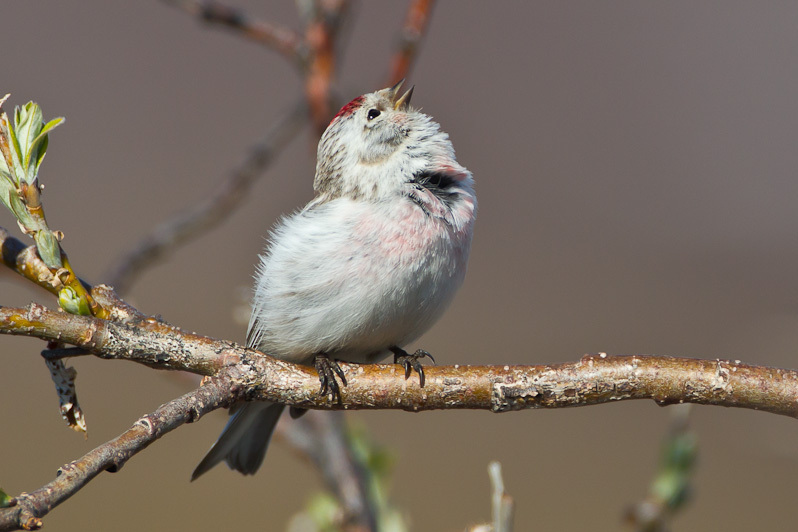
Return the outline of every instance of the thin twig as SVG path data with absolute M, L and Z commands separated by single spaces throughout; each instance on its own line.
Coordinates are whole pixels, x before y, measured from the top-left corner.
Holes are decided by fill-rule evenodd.
M 322 0 L 308 4 L 317 7 L 316 16 L 306 25 L 305 37 L 287 28 L 253 19 L 242 12 L 219 3 L 187 0 L 164 0 L 169 3 L 212 24 L 228 27 L 242 35 L 276 50 L 304 70 L 306 94 L 318 135 L 322 132 L 331 114 L 330 89 L 335 69 L 335 41 L 349 3 L 345 0 Z M 110 277 L 120 290 L 125 290 L 142 269 L 170 249 L 218 223 L 229 213 L 244 194 L 255 175 L 268 164 L 272 151 L 261 157 L 257 148 L 242 169 L 235 173 L 215 196 L 197 207 L 189 210 L 163 225 L 132 254 L 122 260 Z M 152 367 L 171 367 L 172 357 L 162 350 L 159 354 L 145 353 L 154 339 L 157 349 L 181 349 L 168 343 L 171 336 L 186 340 L 184 333 L 153 318 L 146 317 L 119 299 L 111 289 L 95 286 L 101 306 L 111 311 L 103 328 L 101 319 L 84 331 L 81 341 L 89 345 L 97 338 L 109 334 L 117 350 L 132 345 L 120 331 L 139 330 L 145 333 L 136 340 L 145 340 L 143 349 L 127 347 L 129 355 Z M 358 508 L 366 499 L 353 492 L 351 482 L 363 484 L 363 477 L 355 470 L 357 465 L 346 452 L 345 447 L 325 438 L 325 448 L 320 452 L 333 453 L 348 460 L 329 460 L 340 465 L 338 472 L 329 471 L 324 474 L 338 475 L 338 495 L 344 506 L 350 509 L 355 519 L 373 525 L 373 516 L 368 508 Z M 195 368 L 196 373 L 210 374 L 239 361 L 238 346 L 201 337 L 188 338 L 191 349 L 182 355 L 190 357 L 198 355 L 200 362 Z M 406 56 L 404 70 L 408 69 L 416 55 L 417 46 L 425 27 L 431 2 L 414 2 L 405 25 L 402 47 Z M 20 265 L 12 266 L 20 273 L 53 292 L 36 263 L 35 247 L 16 246 L 11 252 L 2 254 L 21 259 Z M 118 350 L 118 356 L 95 352 L 99 357 L 127 358 Z M 422 17 L 409 18 L 414 9 L 421 9 Z M 324 427 L 315 424 L 310 428 L 319 435 Z M 29 317 L 35 315 L 41 307 L 29 308 Z M 136 327 L 120 327 L 116 324 L 130 324 Z M 56 357 L 67 353 L 54 353 L 48 353 Z M 0 233 L 0 242 L 7 239 Z M 413 35 L 413 26 L 419 29 Z
M 49 361 L 62 360 L 66 358 L 70 358 L 80 356 L 84 356 L 93 354 L 86 350 L 75 347 L 69 348 L 51 348 L 46 349 L 41 352 L 42 357 Z
M 504 489 L 504 482 L 502 476 L 501 464 L 497 461 L 494 461 L 489 464 L 489 473 L 492 489 L 492 496 L 491 500 L 492 512 L 493 532 L 512 532 L 513 526 L 514 500 Z
M 164 2 L 200 19 L 206 23 L 228 28 L 247 38 L 271 48 L 280 53 L 301 68 L 305 67 L 307 52 L 301 35 L 289 28 L 263 21 L 252 19 L 242 10 L 228 6 L 218 2 L 209 0 L 202 1 L 192 0 L 163 0 Z
M 340 503 L 344 511 L 344 526 L 368 530 L 377 530 L 377 503 L 373 499 L 369 484 L 369 473 L 364 465 L 355 457 L 347 435 L 343 417 L 340 413 L 323 413 L 311 411 L 288 425 L 280 425 L 281 435 L 295 448 L 312 461 L 316 468 L 320 471 L 325 482 Z
M 156 440 L 181 425 L 195 421 L 207 413 L 227 404 L 231 394 L 225 378 L 219 378 L 215 382 L 201 387 L 160 407 L 152 413 L 137 420 L 132 427 L 116 438 L 101 445 L 79 459 L 59 468 L 55 479 L 46 485 L 30 493 L 23 493 L 15 497 L 15 506 L 0 510 L 0 531 L 40 529 L 43 524 L 41 518 L 77 492 L 103 471 L 116 472 L 133 456 L 143 450 Z
M 467 529 L 467 532 L 512 532 L 513 526 L 514 501 L 512 497 L 505 492 L 501 464 L 497 461 L 491 461 L 488 466 L 488 471 L 492 488 L 491 501 L 492 519 L 490 523 L 484 523 L 471 526 Z
M 176 249 L 179 245 L 199 236 L 205 231 L 217 225 L 227 218 L 247 195 L 253 184 L 284 146 L 294 138 L 301 128 L 306 113 L 304 104 L 297 104 L 284 118 L 278 121 L 261 142 L 252 148 L 246 159 L 221 185 L 213 195 L 181 212 L 161 224 L 131 251 L 121 258 L 110 270 L 105 277 L 120 293 L 124 293 L 143 270 Z
M 0 227 L 0 255 L 3 264 L 18 274 L 40 286 L 54 295 L 58 294 L 57 284 L 49 281 L 50 271 L 39 256 L 35 244 L 27 246 L 21 241 L 9 234 L 4 228 Z M 89 290 L 94 301 L 104 309 L 104 318 L 110 321 L 118 323 L 136 323 L 156 319 L 142 314 L 136 309 L 119 298 L 112 288 L 102 285 L 93 287 L 84 281 L 80 282 Z
M 35 245 L 26 246 L 23 242 L 12 236 L 4 228 L 0 227 L 0 258 L 5 266 L 52 293 L 56 296 L 58 283 L 54 281 L 51 271 L 39 256 Z
M 435 0 L 412 0 L 408 9 L 397 50 L 392 61 L 389 87 L 407 77 L 417 57 L 422 39 L 426 32 Z
M 326 128 L 332 115 L 330 94 L 332 80 L 335 73 L 335 45 L 341 24 L 345 17 L 349 4 L 347 0 L 327 0 L 322 2 L 313 2 L 306 17 L 307 21 L 305 33 L 305 40 L 310 50 L 310 59 L 307 67 L 305 79 L 305 92 L 316 134 L 319 138 Z

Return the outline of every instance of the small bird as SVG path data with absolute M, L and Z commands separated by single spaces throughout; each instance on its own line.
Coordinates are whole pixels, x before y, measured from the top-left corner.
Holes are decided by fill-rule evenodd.
M 345 375 L 336 362 L 377 363 L 393 353 L 395 362 L 404 365 L 407 379 L 413 368 L 424 386 L 424 371 L 418 359 L 431 356 L 421 349 L 410 355 L 402 348 L 420 337 L 442 314 L 465 278 L 477 207 L 471 173 L 457 162 L 450 138 L 431 117 L 409 106 L 414 88 L 399 96 L 400 82 L 395 86 L 357 97 L 341 108 L 322 136 L 318 148 L 314 184 L 315 198 L 300 211 L 281 219 L 274 228 L 255 275 L 253 306 L 247 336 L 247 346 L 290 362 L 315 366 L 319 371 L 322 395 L 341 396 L 336 376 L 346 385 Z M 242 474 L 254 474 L 262 463 L 272 432 L 283 410 L 283 404 L 255 401 L 238 403 L 231 408 L 231 417 L 219 438 L 192 474 L 192 481 L 223 460 Z M 303 412 L 292 408 L 292 416 Z

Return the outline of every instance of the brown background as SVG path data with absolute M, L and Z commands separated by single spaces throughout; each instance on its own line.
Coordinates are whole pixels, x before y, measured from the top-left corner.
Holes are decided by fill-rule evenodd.
M 574 360 L 586 352 L 639 353 L 738 358 L 748 362 L 795 368 L 798 339 L 798 179 L 798 65 L 798 5 L 794 2 L 633 2 L 447 2 L 438 5 L 412 83 L 416 83 L 415 103 L 434 116 L 452 136 L 459 158 L 476 176 L 480 209 L 469 275 L 456 302 L 435 328 L 418 343 L 444 363 L 545 363 Z M 11 105 L 36 99 L 49 117 L 65 115 L 68 122 L 54 133 L 42 175 L 49 221 L 68 235 L 64 244 L 81 276 L 100 283 L 110 263 L 169 214 L 201 199 L 242 159 L 248 147 L 293 101 L 301 86 L 291 66 L 276 54 L 226 32 L 215 31 L 158 2 L 56 2 L 7 0 L 0 5 L 0 93 L 12 92 Z M 397 454 L 393 497 L 418 530 L 456 530 L 489 516 L 487 462 L 502 460 L 507 488 L 516 497 L 518 530 L 618 530 L 621 510 L 647 490 L 670 412 L 646 401 L 580 409 L 493 415 L 483 412 L 350 414 Z M 220 412 L 175 432 L 134 459 L 117 475 L 103 475 L 45 520 L 47 530 L 279 530 L 321 484 L 315 472 L 281 444 L 274 445 L 259 475 L 245 479 L 220 467 L 192 485 L 188 475 L 219 432 L 225 417 Z M 34 339 L 0 338 L 0 486 L 12 493 L 34 489 L 53 478 L 57 467 L 121 432 L 143 413 L 191 388 L 191 381 L 126 363 L 77 359 L 79 393 L 91 429 L 88 442 L 65 428 L 57 412 L 56 396 Z M 315 155 L 308 132 L 286 150 L 232 219 L 148 272 L 130 294 L 133 303 L 191 331 L 242 341 L 244 327 L 232 318 L 247 293 L 254 262 L 273 220 L 310 199 Z M 798 425 L 792 420 L 754 412 L 698 407 L 692 421 L 702 446 L 693 503 L 676 523 L 681 530 L 791 530 L 798 517 Z M 406 2 L 362 2 L 347 27 L 347 45 L 336 87 L 343 99 L 382 87 Z M 6 272 L 0 272 L 0 305 L 54 301 Z M 292 2 L 248 3 L 253 15 L 298 27 Z M 15 229 L 10 214 L 0 211 L 0 225 Z

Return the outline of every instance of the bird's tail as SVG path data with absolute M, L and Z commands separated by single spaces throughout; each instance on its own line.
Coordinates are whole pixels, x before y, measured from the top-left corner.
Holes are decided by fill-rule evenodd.
M 192 481 L 212 468 L 224 459 L 229 467 L 246 475 L 253 474 L 257 471 L 263 460 L 274 429 L 284 408 L 282 404 L 257 401 L 242 403 L 235 407 L 231 417 L 218 439 L 192 473 Z

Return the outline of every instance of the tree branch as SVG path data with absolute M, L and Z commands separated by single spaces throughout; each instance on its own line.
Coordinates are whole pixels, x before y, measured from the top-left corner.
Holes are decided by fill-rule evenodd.
M 214 1 L 206 0 L 201 2 L 194 0 L 164 0 L 164 2 L 200 19 L 206 23 L 226 27 L 254 41 L 272 48 L 300 67 L 304 67 L 306 59 L 306 48 L 301 36 L 296 32 L 288 28 L 263 21 L 254 20 L 241 10 Z
M 228 356 L 237 359 L 237 352 L 247 351 L 233 343 L 224 342 L 182 331 L 176 327 L 152 318 L 145 318 L 141 322 L 117 323 L 88 316 L 79 316 L 50 310 L 34 302 L 25 309 L 0 307 L 0 334 L 31 336 L 50 341 L 57 341 L 74 345 L 87 350 L 101 358 L 131 360 L 158 369 L 182 370 L 204 375 L 211 375 L 227 364 Z
M 685 402 L 762 410 L 798 418 L 798 372 L 747 365 L 734 361 L 683 359 L 664 357 L 587 355 L 578 362 L 546 366 L 455 366 L 426 368 L 427 386 L 419 388 L 416 376 L 406 379 L 397 366 L 341 364 L 349 382 L 338 404 L 318 395 L 318 380 L 314 369 L 290 364 L 231 343 L 189 333 L 142 314 L 119 299 L 111 289 L 101 286 L 91 291 L 100 305 L 111 312 L 106 319 L 69 315 L 32 304 L 28 309 L 0 308 L 0 334 L 23 335 L 75 345 L 99 357 L 130 360 L 155 368 L 177 370 L 212 376 L 200 388 L 166 404 L 134 424 L 128 431 L 60 469 L 57 478 L 39 490 L 18 496 L 14 508 L 0 509 L 0 530 L 41 527 L 41 518 L 103 471 L 117 471 L 127 460 L 164 434 L 211 411 L 242 399 L 266 399 L 314 409 L 401 409 L 412 411 L 461 408 L 486 409 L 496 412 L 529 408 L 553 408 L 588 405 L 628 399 L 652 399 L 662 405 Z M 319 10 L 302 35 L 288 29 L 249 19 L 240 12 L 214 2 L 166 0 L 210 22 L 230 27 L 279 51 L 304 70 L 306 95 L 318 132 L 324 129 L 330 116 L 329 92 L 335 70 L 334 39 L 347 4 L 345 0 L 312 2 Z M 220 222 L 237 204 L 254 179 L 269 162 L 277 146 L 269 146 L 268 142 L 255 148 L 240 170 L 235 172 L 215 196 L 181 214 L 159 228 L 134 254 L 126 257 L 111 278 L 123 289 L 139 269 L 177 244 Z M 391 71 L 394 80 L 406 76 L 428 24 L 433 0 L 413 0 Z M 31 245 L 27 247 L 0 229 L 3 263 L 53 293 L 52 276 Z M 286 142 L 294 135 L 277 129 L 277 134 Z M 339 471 L 340 478 L 352 478 L 357 472 Z
M 652 399 L 659 404 L 690 403 L 754 409 L 798 418 L 798 371 L 749 365 L 737 361 L 692 359 L 650 355 L 611 356 L 586 354 L 579 362 L 533 366 L 438 366 L 426 368 L 426 386 L 420 389 L 416 378 L 405 379 L 403 369 L 396 365 L 340 363 L 348 382 L 341 401 L 335 404 L 318 395 L 318 376 L 313 368 L 289 363 L 232 343 L 185 332 L 171 325 L 149 318 L 136 326 L 49 310 L 35 303 L 25 309 L 0 307 L 0 333 L 29 336 L 72 344 L 90 351 L 100 358 L 129 360 L 159 369 L 179 370 L 213 376 L 223 368 L 234 366 L 242 367 L 241 378 L 234 384 L 246 390 L 248 399 L 260 399 L 313 409 L 399 409 L 413 411 L 444 409 L 485 409 L 497 412 L 530 408 L 557 408 L 597 404 L 630 399 Z
M 29 493 L 23 493 L 14 498 L 14 507 L 0 509 L 0 532 L 23 529 L 32 531 L 42 527 L 42 518 L 54 508 L 76 493 L 103 471 L 116 472 L 133 456 L 167 433 L 186 423 L 195 421 L 207 413 L 227 404 L 231 396 L 227 380 L 222 375 L 215 380 L 183 396 L 163 405 L 153 412 L 137 420 L 132 427 L 116 438 L 101 445 L 79 459 L 59 468 L 55 479 L 41 488 Z
M 407 77 L 420 49 L 421 42 L 427 30 L 435 0 L 413 0 L 409 6 L 397 50 L 392 61 L 389 86 Z
M 58 294 L 57 283 L 51 281 L 52 275 L 49 269 L 39 257 L 36 245 L 25 246 L 23 242 L 12 236 L 2 227 L 0 227 L 0 257 L 6 266 L 28 280 L 40 286 L 54 295 Z M 103 317 L 111 322 L 122 323 L 130 323 L 154 319 L 145 315 L 118 297 L 112 288 L 104 285 L 93 287 L 81 280 L 86 289 L 91 291 L 91 296 L 103 310 Z
M 0 531 L 41 525 L 40 518 L 102 471 L 116 468 L 163 434 L 206 413 L 239 400 L 266 400 L 314 409 L 400 409 L 410 411 L 441 409 L 482 409 L 498 412 L 535 408 L 557 408 L 590 405 L 630 399 L 652 399 L 659 404 L 690 403 L 755 409 L 798 418 L 798 375 L 796 371 L 743 364 L 738 361 L 705 360 L 646 355 L 630 356 L 585 355 L 579 362 L 534 366 L 443 366 L 426 368 L 426 386 L 420 389 L 417 378 L 405 379 L 403 368 L 393 365 L 340 364 L 348 379 L 339 403 L 318 395 L 318 376 L 313 368 L 291 364 L 231 343 L 184 332 L 170 325 L 129 312 L 126 324 L 50 310 L 34 303 L 26 309 L 0 307 L 0 334 L 24 335 L 76 345 L 102 358 L 131 360 L 155 368 L 187 371 L 212 376 L 197 390 L 163 406 L 116 439 L 101 446 L 78 461 L 66 466 L 53 482 L 31 494 L 19 495 L 16 507 L 0 510 Z M 106 287 L 95 287 L 101 303 L 115 300 L 112 292 Z
M 330 95 L 331 84 L 335 71 L 336 64 L 335 57 L 335 44 L 339 29 L 347 11 L 349 4 L 348 0 L 327 0 L 320 2 L 313 2 L 309 4 L 305 17 L 306 19 L 305 40 L 310 50 L 310 57 L 305 74 L 305 92 L 317 138 L 320 137 L 328 125 L 332 114 Z
M 35 245 L 27 246 L 21 241 L 9 234 L 4 228 L 0 227 L 0 258 L 4 265 L 27 279 L 44 288 L 53 294 L 57 296 L 56 283 L 50 270 L 39 256 Z
M 377 519 L 379 512 L 378 502 L 374 500 L 373 489 L 369 484 L 373 482 L 372 473 L 355 454 L 349 440 L 343 416 L 340 412 L 322 412 L 311 411 L 290 423 L 290 430 L 286 430 L 287 425 L 278 426 L 279 434 L 305 457 L 311 460 L 320 473 L 329 490 L 333 493 L 343 509 L 343 526 L 359 530 L 378 530 Z

